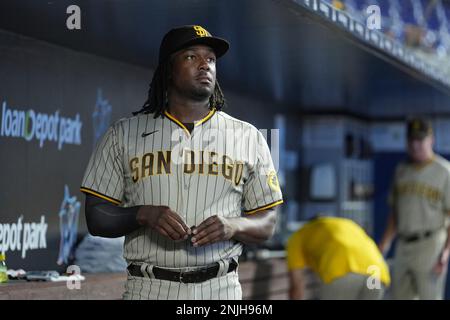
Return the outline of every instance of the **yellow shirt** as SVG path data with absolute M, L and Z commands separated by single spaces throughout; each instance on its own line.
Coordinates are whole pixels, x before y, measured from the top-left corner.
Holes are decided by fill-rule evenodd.
M 387 286 L 390 284 L 390 279 L 389 270 L 380 251 L 374 242 L 359 225 L 348 219 L 331 217 L 321 217 L 306 224 L 289 238 L 287 249 L 288 270 L 290 270 L 308 267 L 318 274 L 324 283 L 330 283 L 335 279 L 343 276 L 349 273 L 354 273 L 372 276 L 379 279 Z

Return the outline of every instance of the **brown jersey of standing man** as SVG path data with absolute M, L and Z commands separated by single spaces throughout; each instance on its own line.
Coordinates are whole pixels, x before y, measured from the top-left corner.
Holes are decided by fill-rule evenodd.
M 393 277 L 393 299 L 443 299 L 450 245 L 448 223 L 448 217 L 450 210 L 450 163 L 442 157 L 433 152 L 434 137 L 431 123 L 426 119 L 409 119 L 407 126 L 408 148 L 409 159 L 397 166 L 389 197 L 389 202 L 391 210 L 386 230 L 380 243 L 381 252 L 387 252 L 393 239 L 397 235 L 397 242 L 392 273 Z

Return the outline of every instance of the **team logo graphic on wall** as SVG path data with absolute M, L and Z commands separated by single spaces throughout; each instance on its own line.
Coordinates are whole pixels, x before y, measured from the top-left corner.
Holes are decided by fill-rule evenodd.
M 112 107 L 106 99 L 103 99 L 102 93 L 102 89 L 99 88 L 97 91 L 97 98 L 93 113 L 92 112 L 93 130 L 94 133 L 93 144 L 94 149 L 98 141 L 108 129 L 110 122 L 111 115 L 112 111 Z
M 61 237 L 60 242 L 59 256 L 58 257 L 57 264 L 68 264 L 73 257 L 73 251 L 77 238 L 79 215 L 81 205 L 76 196 L 71 197 L 69 191 L 69 187 L 65 184 L 64 196 L 59 213 L 60 223 L 60 233 Z

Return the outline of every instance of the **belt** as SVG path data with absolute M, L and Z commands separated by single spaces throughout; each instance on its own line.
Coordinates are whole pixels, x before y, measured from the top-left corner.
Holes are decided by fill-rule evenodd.
M 220 266 L 218 262 L 213 264 L 199 269 L 200 270 L 188 271 L 184 272 L 171 270 L 154 266 L 152 270 L 154 277 L 161 280 L 165 280 L 177 282 L 188 283 L 198 283 L 206 281 L 211 279 L 217 277 Z M 143 277 L 148 277 L 142 273 L 141 269 L 141 265 L 137 264 L 132 264 L 127 268 L 130 276 Z M 238 263 L 231 259 L 227 273 L 229 273 L 237 269 Z
M 428 238 L 430 236 L 435 232 L 432 231 L 424 231 L 426 232 L 407 235 L 400 235 L 400 239 L 403 239 L 401 240 L 408 243 L 412 242 L 415 242 L 419 240 Z

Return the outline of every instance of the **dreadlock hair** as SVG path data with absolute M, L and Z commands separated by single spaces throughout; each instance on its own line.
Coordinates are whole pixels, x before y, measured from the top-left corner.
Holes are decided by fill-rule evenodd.
M 160 63 L 156 69 L 149 87 L 148 97 L 141 109 L 132 113 L 134 115 L 142 113 L 146 114 L 150 113 L 154 113 L 154 118 L 160 117 L 164 117 L 164 111 L 167 110 L 168 102 L 169 74 L 171 70 L 171 61 L 169 59 L 164 62 Z M 223 108 L 226 102 L 223 93 L 216 78 L 216 81 L 214 91 L 209 100 L 209 108 L 212 109 L 214 108 L 219 111 Z

